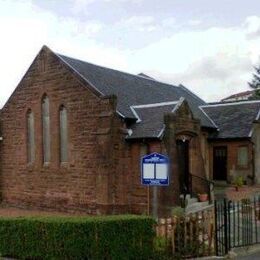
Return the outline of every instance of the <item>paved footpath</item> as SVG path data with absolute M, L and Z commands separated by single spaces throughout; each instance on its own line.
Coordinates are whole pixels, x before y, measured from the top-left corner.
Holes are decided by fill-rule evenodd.
M 258 252 L 253 254 L 249 254 L 246 256 L 239 256 L 234 259 L 243 260 L 259 260 L 260 258 L 260 252 Z

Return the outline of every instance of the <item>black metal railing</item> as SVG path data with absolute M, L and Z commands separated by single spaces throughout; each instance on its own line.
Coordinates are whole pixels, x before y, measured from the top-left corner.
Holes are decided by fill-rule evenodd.
M 215 225 L 216 229 L 215 236 L 215 241 L 216 255 L 221 256 L 226 255 L 230 249 L 237 247 L 249 246 L 255 244 L 260 243 L 260 196 L 256 196 L 252 198 L 243 199 L 239 201 L 233 201 L 225 199 L 215 201 Z
M 214 186 L 214 182 L 203 177 L 189 173 L 189 192 L 192 197 L 197 196 L 198 193 L 201 193 L 206 192 L 208 196 L 209 202 L 210 204 L 212 201 L 212 194 Z

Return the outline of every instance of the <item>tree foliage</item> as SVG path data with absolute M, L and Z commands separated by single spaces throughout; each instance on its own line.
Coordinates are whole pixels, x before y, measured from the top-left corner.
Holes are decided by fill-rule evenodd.
M 255 67 L 254 66 L 255 72 L 254 74 L 253 72 L 253 77 L 252 81 L 248 83 L 250 87 L 250 88 L 254 90 L 254 95 L 253 93 L 252 99 L 260 99 L 260 65 Z

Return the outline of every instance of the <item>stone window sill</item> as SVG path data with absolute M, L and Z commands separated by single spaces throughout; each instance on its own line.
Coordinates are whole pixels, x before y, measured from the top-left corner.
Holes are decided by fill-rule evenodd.
M 46 168 L 50 166 L 50 162 L 44 162 L 43 165 L 43 167 L 47 167 Z
M 68 168 L 69 164 L 68 162 L 60 162 L 60 167 L 63 168 Z

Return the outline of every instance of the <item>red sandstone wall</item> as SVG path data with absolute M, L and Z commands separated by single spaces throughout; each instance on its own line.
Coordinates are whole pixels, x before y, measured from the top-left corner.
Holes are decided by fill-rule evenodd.
M 140 156 L 141 158 L 140 142 L 129 143 L 125 141 L 126 130 L 123 122 L 115 113 L 116 100 L 112 98 L 100 98 L 89 89 L 59 62 L 48 50 L 44 50 L 42 54 L 35 61 L 16 90 L 2 110 L 1 120 L 3 141 L 0 148 L 1 162 L 1 182 L 2 198 L 4 202 L 15 206 L 72 211 L 84 211 L 90 214 L 106 214 L 129 213 L 146 214 L 152 210 L 152 189 L 141 185 Z M 158 193 L 160 206 L 159 211 L 163 214 L 170 211 L 171 207 L 179 203 L 179 182 L 177 157 L 175 143 L 176 134 L 188 131 L 198 135 L 200 131 L 199 122 L 193 119 L 186 104 L 178 113 L 178 119 L 174 116 L 169 122 L 163 141 L 148 141 L 148 153 L 153 152 L 168 154 L 172 160 L 170 187 L 158 187 Z M 50 101 L 51 127 L 51 163 L 47 166 L 43 166 L 42 157 L 41 99 L 44 94 L 48 95 Z M 68 113 L 69 143 L 69 163 L 59 164 L 59 108 L 62 104 L 66 106 Z M 31 165 L 27 165 L 26 138 L 26 113 L 29 108 L 33 111 L 35 119 L 35 129 L 36 161 Z M 201 164 L 201 160 L 192 159 L 196 164 Z M 204 174 L 202 171 L 197 174 Z
M 92 214 L 101 213 L 106 210 L 106 204 L 111 203 L 110 192 L 108 184 L 109 177 L 115 168 L 110 156 L 115 148 L 111 141 L 115 114 L 114 109 L 113 99 L 101 99 L 88 89 L 67 70 L 60 63 L 54 55 L 44 50 L 32 65 L 20 84 L 3 109 L 1 113 L 2 135 L 4 139 L 1 143 L 1 184 L 2 198 L 5 203 L 21 206 L 56 209 L 61 210 L 83 210 Z M 42 160 L 42 135 L 41 112 L 41 99 L 44 94 L 48 95 L 50 101 L 51 161 L 49 165 L 44 166 Z M 69 163 L 60 164 L 59 159 L 59 107 L 62 104 L 66 106 L 68 113 Z M 29 108 L 33 111 L 35 119 L 35 131 L 36 161 L 31 165 L 27 165 L 26 138 L 26 113 Z

